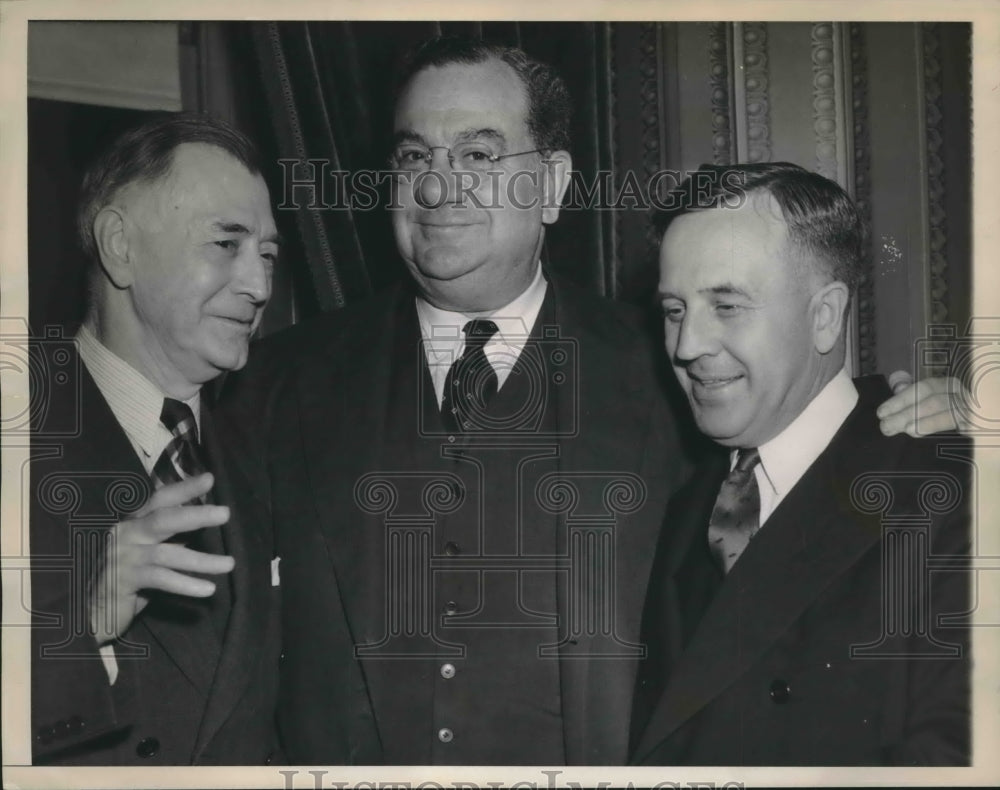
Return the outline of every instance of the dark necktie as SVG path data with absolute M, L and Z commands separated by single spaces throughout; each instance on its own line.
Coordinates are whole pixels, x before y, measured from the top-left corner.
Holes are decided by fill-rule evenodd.
M 209 469 L 199 442 L 197 423 L 189 406 L 183 402 L 170 398 L 165 398 L 160 418 L 161 422 L 172 434 L 172 438 L 154 465 L 151 475 L 155 488 L 174 483 L 200 475 Z M 207 497 L 201 497 L 196 503 L 207 503 Z
M 476 319 L 468 322 L 463 329 L 466 339 L 462 355 L 451 365 L 445 382 L 441 413 L 445 428 L 450 432 L 459 432 L 484 428 L 482 416 L 488 403 L 498 390 L 498 376 L 484 353 L 484 346 L 498 331 L 497 325 L 490 320 Z
M 156 488 L 191 478 L 210 471 L 199 440 L 197 423 L 189 406 L 183 402 L 165 397 L 160 420 L 173 436 L 155 464 L 151 473 L 152 482 Z M 220 528 L 212 526 L 179 536 L 193 550 L 225 555 Z M 214 500 L 211 492 L 191 500 L 189 504 L 212 504 Z
M 710 549 L 724 573 L 728 573 L 746 547 L 759 526 L 760 499 L 754 468 L 760 461 L 758 449 L 739 449 L 736 464 L 722 485 L 710 518 L 708 537 Z
M 158 459 L 151 472 L 151 479 L 156 488 L 191 478 L 210 471 L 199 439 L 197 423 L 189 406 L 181 401 L 165 397 L 161 415 L 161 423 L 172 433 L 172 438 Z M 216 630 L 221 637 L 224 632 L 229 609 L 229 578 L 188 572 L 192 575 L 211 580 L 216 583 L 216 592 L 210 599 L 188 601 L 189 605 L 208 607 Z M 187 533 L 180 533 L 173 539 L 182 542 L 189 548 L 196 551 L 222 555 L 226 553 L 220 527 L 206 527 Z M 189 504 L 212 504 L 214 499 L 210 491 L 199 498 L 190 500 Z

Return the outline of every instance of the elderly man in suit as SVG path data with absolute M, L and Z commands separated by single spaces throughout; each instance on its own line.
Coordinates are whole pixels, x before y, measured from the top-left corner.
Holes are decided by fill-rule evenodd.
M 271 289 L 271 272 L 278 250 L 268 193 L 252 143 L 234 129 L 207 117 L 175 113 L 122 134 L 88 169 L 82 189 L 78 221 L 81 241 L 91 260 L 88 313 L 60 369 L 77 371 L 77 381 L 38 393 L 45 406 L 34 414 L 30 532 L 33 567 L 32 718 L 35 763 L 118 765 L 255 764 L 267 762 L 277 747 L 274 719 L 279 644 L 277 591 L 272 585 L 270 531 L 247 484 L 231 463 L 200 401 L 203 386 L 223 372 L 242 367 Z M 68 435 L 57 435 L 51 427 L 69 421 L 79 427 Z
M 793 165 L 778 163 L 706 169 L 693 177 L 705 192 L 685 191 L 683 208 L 669 217 L 661 248 L 660 298 L 665 319 L 667 351 L 700 430 L 728 451 L 704 467 L 671 502 L 653 568 L 642 625 L 651 652 L 639 673 L 632 733 L 635 762 L 660 764 L 773 765 L 952 765 L 969 761 L 969 633 L 963 617 L 971 608 L 967 573 L 946 569 L 949 562 L 961 565 L 969 550 L 970 447 L 960 436 L 886 438 L 879 430 L 876 408 L 890 391 L 881 378 L 852 381 L 845 371 L 845 319 L 859 273 L 863 224 L 847 195 L 833 182 Z
M 263 341 L 227 398 L 226 420 L 244 439 L 243 458 L 272 514 L 282 572 L 285 639 L 280 710 L 284 745 L 292 763 L 624 764 L 632 693 L 639 654 L 639 621 L 656 536 L 669 493 L 683 480 L 686 459 L 654 369 L 655 352 L 632 309 L 583 291 L 539 264 L 546 227 L 557 220 L 569 173 L 569 97 L 560 77 L 521 51 L 476 40 L 443 38 L 425 43 L 405 67 L 397 94 L 391 157 L 398 190 L 392 217 L 396 243 L 410 273 L 408 281 L 370 299 Z

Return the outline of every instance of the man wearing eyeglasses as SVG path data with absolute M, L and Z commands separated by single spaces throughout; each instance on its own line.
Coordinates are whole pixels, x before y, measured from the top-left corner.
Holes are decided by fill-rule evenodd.
M 391 217 L 396 241 L 411 276 L 407 284 L 268 340 L 255 349 L 236 404 L 248 407 L 247 393 L 270 392 L 270 401 L 234 421 L 253 428 L 264 474 L 259 488 L 272 510 L 284 593 L 281 736 L 292 764 L 623 764 L 627 756 L 627 733 L 645 578 L 667 496 L 682 480 L 680 444 L 653 371 L 656 352 L 630 310 L 570 285 L 539 265 L 546 225 L 556 221 L 569 176 L 569 99 L 564 83 L 551 69 L 516 50 L 469 40 L 438 39 L 417 51 L 399 85 L 390 158 L 398 195 Z
M 234 421 L 256 431 L 245 455 L 265 469 L 259 488 L 274 517 L 284 599 L 281 727 L 284 746 L 292 764 L 623 764 L 626 760 L 632 690 L 639 656 L 639 620 L 655 542 L 667 499 L 683 478 L 685 463 L 675 425 L 654 372 L 655 351 L 631 310 L 574 287 L 539 265 L 546 225 L 556 222 L 570 172 L 568 92 L 558 75 L 519 51 L 472 40 L 436 39 L 417 51 L 403 77 L 395 108 L 392 165 L 399 197 L 392 219 L 396 243 L 411 275 L 409 283 L 269 340 L 255 350 Z M 246 394 L 266 393 L 267 404 L 254 403 Z

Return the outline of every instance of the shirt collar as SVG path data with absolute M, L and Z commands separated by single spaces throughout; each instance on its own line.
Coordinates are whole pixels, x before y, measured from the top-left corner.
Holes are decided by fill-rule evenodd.
M 771 485 L 777 498 L 784 497 L 825 449 L 858 402 L 858 393 L 849 375 L 843 368 L 824 387 L 795 419 L 782 432 L 759 448 L 761 469 L 765 478 Z
M 165 396 L 153 383 L 101 343 L 85 324 L 80 329 L 77 335 L 80 356 L 119 423 L 132 440 L 148 456 L 157 458 L 169 439 L 169 433 L 159 420 Z M 183 402 L 191 408 L 200 432 L 200 392 Z
M 436 362 L 449 362 L 460 354 L 465 342 L 462 330 L 468 321 L 477 318 L 488 318 L 496 324 L 499 331 L 487 345 L 504 345 L 518 350 L 523 348 L 540 311 L 545 296 L 547 284 L 539 263 L 534 277 L 528 288 L 508 304 L 492 311 L 467 313 L 443 310 L 430 304 L 420 296 L 416 297 L 416 306 L 422 335 L 429 358 Z

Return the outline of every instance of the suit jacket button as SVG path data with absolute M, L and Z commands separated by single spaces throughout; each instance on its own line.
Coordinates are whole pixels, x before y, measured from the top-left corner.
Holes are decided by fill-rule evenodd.
M 146 759 L 153 757 L 158 753 L 160 746 L 158 739 L 154 737 L 146 737 L 139 742 L 136 748 L 136 754 L 140 757 Z
M 438 732 L 438 736 L 439 740 L 443 743 L 448 743 L 452 741 L 454 736 L 452 730 L 448 728 L 441 728 Z
M 778 704 L 783 704 L 787 702 L 790 697 L 790 688 L 787 682 L 781 679 L 776 679 L 771 683 L 769 691 L 772 701 Z
M 36 738 L 43 744 L 50 744 L 54 739 L 56 734 L 54 726 L 49 725 L 44 725 L 39 727 L 36 734 Z
M 85 724 L 84 720 L 78 716 L 73 716 L 68 721 L 69 730 L 71 734 L 78 734 L 83 731 Z

